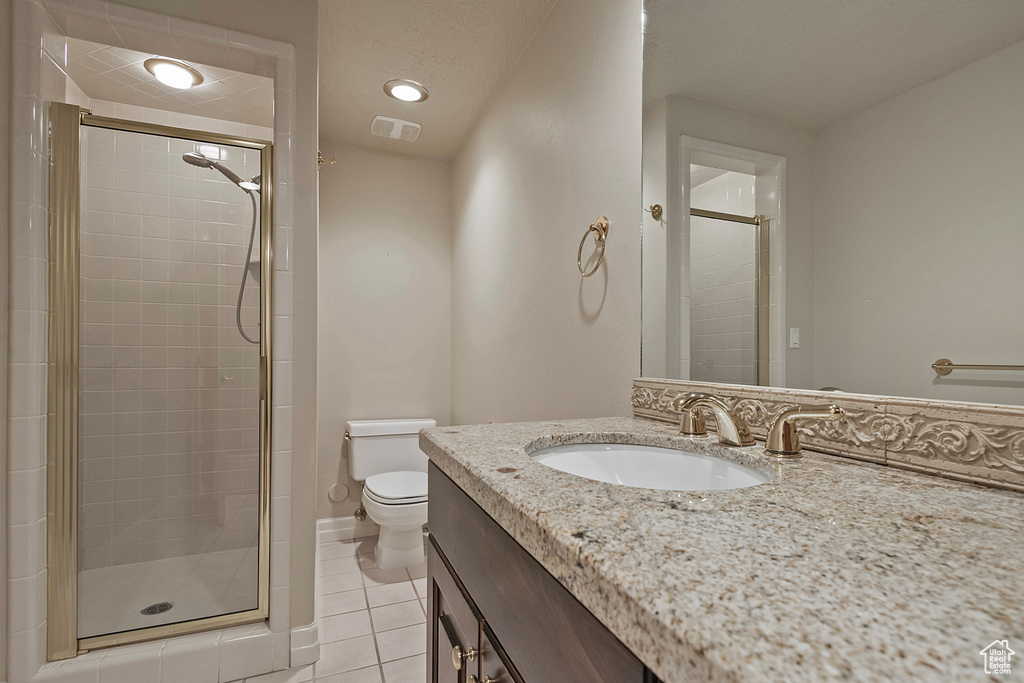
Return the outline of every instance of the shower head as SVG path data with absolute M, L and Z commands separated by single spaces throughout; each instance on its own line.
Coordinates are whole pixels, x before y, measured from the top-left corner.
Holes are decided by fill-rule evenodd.
M 203 168 L 211 168 L 212 162 L 203 155 L 195 152 L 184 153 L 182 157 L 185 162 L 191 165 Z
M 225 166 L 216 161 L 210 159 L 202 154 L 194 152 L 190 152 L 182 155 L 182 159 L 188 164 L 202 168 L 214 168 L 235 184 L 250 192 L 251 188 L 243 186 L 241 178 Z

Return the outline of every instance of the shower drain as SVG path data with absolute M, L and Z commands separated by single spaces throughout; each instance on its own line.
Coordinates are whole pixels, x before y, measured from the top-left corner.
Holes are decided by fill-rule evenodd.
M 172 609 L 174 603 L 166 602 L 161 602 L 146 607 L 141 610 L 141 614 L 149 616 L 150 615 L 156 615 L 164 613 Z

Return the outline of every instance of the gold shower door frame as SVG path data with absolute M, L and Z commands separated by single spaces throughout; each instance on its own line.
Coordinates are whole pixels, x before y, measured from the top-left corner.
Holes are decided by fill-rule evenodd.
M 95 649 L 262 621 L 269 618 L 271 423 L 272 314 L 271 301 L 273 265 L 272 230 L 272 142 L 131 121 L 94 116 L 73 105 L 53 102 L 50 106 L 49 255 L 47 437 L 47 661 L 66 659 Z M 78 639 L 78 463 L 80 212 L 80 126 L 133 132 L 261 150 L 260 257 L 261 261 L 259 462 L 258 597 L 256 609 L 82 639 Z

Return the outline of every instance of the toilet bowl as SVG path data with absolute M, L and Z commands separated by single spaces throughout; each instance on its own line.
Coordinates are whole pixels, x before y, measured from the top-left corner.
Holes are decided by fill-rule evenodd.
M 375 559 L 378 566 L 384 569 L 418 564 L 424 562 L 424 551 L 422 528 L 427 521 L 427 474 L 422 472 L 399 471 L 375 475 L 368 478 L 364 484 L 362 503 L 369 517 L 381 527 L 380 536 L 375 551 Z
M 436 426 L 432 419 L 407 419 L 403 420 L 372 420 L 350 421 L 346 423 L 346 436 L 349 441 L 349 470 L 353 479 L 363 482 L 362 505 L 370 519 L 380 526 L 380 535 L 375 550 L 375 559 L 378 567 L 385 569 L 416 565 L 425 561 L 422 527 L 427 521 L 427 459 L 418 446 L 418 434 L 421 429 Z

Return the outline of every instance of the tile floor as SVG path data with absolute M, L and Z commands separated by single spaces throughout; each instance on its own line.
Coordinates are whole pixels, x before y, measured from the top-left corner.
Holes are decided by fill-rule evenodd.
M 426 679 L 426 565 L 389 570 L 377 569 L 373 556 L 376 536 L 353 540 L 321 542 L 319 550 L 319 601 L 321 656 L 316 664 L 248 679 L 246 683 L 405 683 L 424 683 Z

